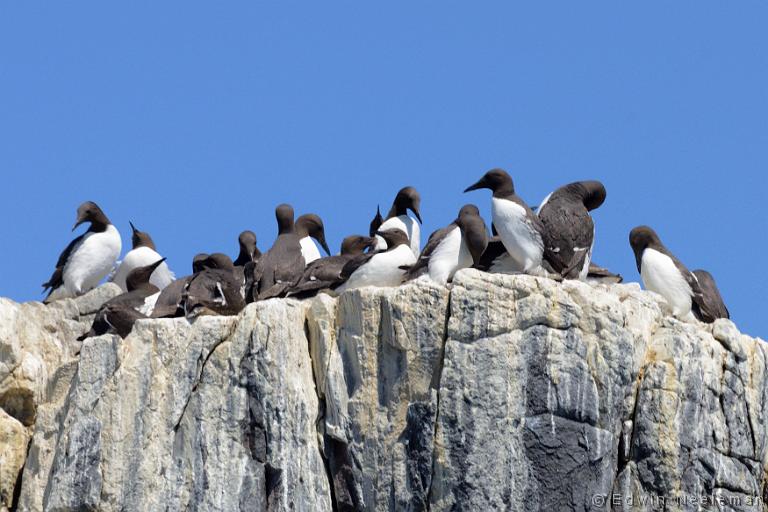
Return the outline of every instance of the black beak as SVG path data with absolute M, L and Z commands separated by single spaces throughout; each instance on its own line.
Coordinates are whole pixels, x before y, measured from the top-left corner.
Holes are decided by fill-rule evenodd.
M 332 255 L 325 239 L 323 237 L 319 242 L 322 247 L 325 251 L 328 256 Z
M 418 207 L 416 206 L 410 208 L 413 213 L 417 219 L 420 224 L 423 224 L 419 211 Z
M 382 231 L 376 231 L 375 234 L 376 235 L 380 236 L 386 240 L 386 232 Z
M 485 182 L 485 178 L 483 178 L 479 180 L 479 181 L 472 185 L 468 187 L 464 190 L 465 194 L 467 192 L 476 190 L 484 188 L 488 188 Z
M 164 257 L 151 265 L 151 269 L 154 271 L 157 267 L 163 263 L 167 258 Z
M 78 215 L 76 222 L 72 228 L 72 231 L 74 231 L 77 227 L 87 221 L 86 220 L 83 216 Z
M 133 222 L 129 221 L 129 224 L 134 234 L 138 231 L 132 223 Z

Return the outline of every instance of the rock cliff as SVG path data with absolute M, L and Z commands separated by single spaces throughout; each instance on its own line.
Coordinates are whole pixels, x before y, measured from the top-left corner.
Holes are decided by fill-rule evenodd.
M 277 299 L 249 305 L 239 316 L 139 321 L 127 339 L 106 335 L 77 342 L 101 302 L 119 293 L 115 285 L 105 285 L 80 298 L 46 306 L 0 299 L 0 510 L 48 511 L 263 510 L 698 510 L 709 501 L 728 510 L 763 510 L 768 493 L 768 380 L 766 343 L 741 334 L 729 320 L 708 324 L 685 324 L 670 317 L 662 299 L 633 285 L 593 285 L 465 270 L 458 273 L 450 290 L 421 280 L 393 289 L 365 289 L 307 300 Z

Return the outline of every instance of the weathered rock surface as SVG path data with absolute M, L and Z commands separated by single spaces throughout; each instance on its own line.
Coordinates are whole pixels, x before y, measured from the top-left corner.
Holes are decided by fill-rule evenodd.
M 106 285 L 83 297 L 48 306 L 0 301 L 0 510 L 279 510 L 700 510 L 763 510 L 768 491 L 767 348 L 762 341 L 742 335 L 730 321 L 721 320 L 712 325 L 683 323 L 670 317 L 662 299 L 633 285 L 592 285 L 524 276 L 493 275 L 466 269 L 458 273 L 450 290 L 421 279 L 398 288 L 353 290 L 337 298 L 324 295 L 308 300 L 271 300 L 249 306 L 237 317 L 200 317 L 191 325 L 185 319 L 140 320 L 127 339 L 106 335 L 76 342 L 100 304 L 117 293 Z

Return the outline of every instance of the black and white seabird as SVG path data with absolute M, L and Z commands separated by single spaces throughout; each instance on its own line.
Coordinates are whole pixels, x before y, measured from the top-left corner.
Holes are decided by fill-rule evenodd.
M 230 257 L 222 253 L 213 253 L 200 264 L 204 268 L 191 278 L 182 294 L 182 307 L 187 317 L 203 314 L 234 315 L 238 314 L 246 305 L 242 292 L 242 278 L 236 269 Z
M 646 289 L 662 295 L 670 306 L 675 317 L 686 320 L 690 319 L 692 313 L 701 320 L 711 322 L 717 317 L 717 311 L 710 309 L 713 305 L 706 300 L 697 277 L 665 247 L 654 230 L 647 226 L 638 226 L 630 232 L 629 241 L 635 255 L 637 267 Z
M 385 231 L 391 229 L 399 229 L 406 233 L 409 240 L 409 245 L 414 255 L 418 257 L 420 250 L 420 230 L 419 225 L 422 221 L 420 215 L 420 195 L 415 188 L 409 186 L 401 189 L 397 194 L 390 210 L 383 222 L 376 229 L 376 231 Z M 383 238 L 379 236 L 376 249 L 381 251 L 386 249 Z M 377 208 L 377 215 L 371 223 L 372 230 L 374 225 L 381 216 Z M 408 209 L 415 215 L 416 220 L 408 215 Z
M 702 293 L 701 300 L 705 307 L 701 307 L 698 303 L 694 304 L 693 309 L 694 313 L 700 320 L 710 323 L 719 318 L 729 319 L 730 315 L 713 277 L 710 273 L 705 270 L 697 269 L 692 272 L 697 279 Z
M 387 249 L 383 251 L 363 254 L 353 258 L 343 267 L 341 277 L 346 281 L 336 290 L 340 293 L 347 290 L 368 286 L 391 287 L 401 284 L 404 274 L 403 267 L 412 266 L 417 260 L 411 248 L 407 234 L 400 229 L 394 228 L 376 232 L 376 235 L 382 237 L 387 245 Z
M 330 257 L 330 250 L 326 242 L 323 222 L 317 214 L 303 214 L 296 220 L 295 225 L 296 232 L 300 239 L 301 249 L 306 265 L 320 258 L 321 255 L 313 240 L 317 241 Z
M 111 280 L 120 287 L 123 291 L 127 291 L 126 278 L 133 269 L 149 265 L 163 257 L 156 251 L 156 247 L 149 233 L 140 231 L 129 221 L 132 232 L 132 250 L 128 252 L 119 264 Z M 170 270 L 167 263 L 163 262 L 154 272 L 150 278 L 150 282 L 161 290 L 163 289 L 175 279 L 175 275 Z
M 278 225 L 278 235 L 273 245 L 259 260 L 254 267 L 252 279 L 253 285 L 250 293 L 252 300 L 259 300 L 283 295 L 288 289 L 296 284 L 302 276 L 306 265 L 303 255 L 299 236 L 296 231 L 294 220 L 294 210 L 289 204 L 281 204 L 276 209 L 276 217 Z
M 239 254 L 233 264 L 237 267 L 243 267 L 248 263 L 257 261 L 261 257 L 261 252 L 257 246 L 257 239 L 255 233 L 249 230 L 242 231 L 238 237 L 239 249 Z
M 408 269 L 405 274 L 405 280 L 414 279 L 427 272 L 432 280 L 440 284 L 445 284 L 452 279 L 456 271 L 466 268 L 478 263 L 488 244 L 488 237 L 487 228 L 476 206 L 470 204 L 462 207 L 456 220 L 447 226 L 432 233 L 426 245 L 415 264 Z
M 88 201 L 78 206 L 76 222 L 72 230 L 87 221 L 91 225 L 86 232 L 73 240 L 62 252 L 56 264 L 56 268 L 49 280 L 42 285 L 45 291 L 50 290 L 44 302 L 49 302 L 62 298 L 79 296 L 95 287 L 112 269 L 121 251 L 121 235 L 96 203 Z
M 554 272 L 567 279 L 577 279 L 585 280 L 588 275 L 594 241 L 595 226 L 589 212 L 602 205 L 606 197 L 606 188 L 598 181 L 581 181 L 569 184 L 559 188 L 548 196 L 538 209 L 538 216 L 545 228 L 543 233 L 544 247 L 544 257 Z
M 105 302 L 100 308 L 89 331 L 77 339 L 81 341 L 89 337 L 101 335 L 110 332 L 114 332 L 124 338 L 129 334 L 136 320 L 142 318 L 149 318 L 144 312 L 148 299 L 160 291 L 158 287 L 151 283 L 151 276 L 164 262 L 166 258 L 160 258 L 152 264 L 135 268 L 131 270 L 126 279 L 126 285 L 127 291 Z
M 501 242 L 516 265 L 520 272 L 528 273 L 537 270 L 541 266 L 544 249 L 543 235 L 544 227 L 540 219 L 520 197 L 515 194 L 512 178 L 504 171 L 500 169 L 493 169 L 485 174 L 479 181 L 467 188 L 464 192 L 485 188 L 493 190 L 492 203 L 492 221 Z
M 342 272 L 345 265 L 353 258 L 364 254 L 366 250 L 376 246 L 377 238 L 353 235 L 345 238 L 342 243 L 340 254 L 318 259 L 308 264 L 301 279 L 298 284 L 289 290 L 288 295 L 303 297 L 324 289 L 332 289 L 343 283 Z
M 376 233 L 381 225 L 384 221 L 380 211 L 380 208 L 377 204 L 377 210 L 376 214 L 370 223 L 369 228 L 369 237 L 375 237 Z

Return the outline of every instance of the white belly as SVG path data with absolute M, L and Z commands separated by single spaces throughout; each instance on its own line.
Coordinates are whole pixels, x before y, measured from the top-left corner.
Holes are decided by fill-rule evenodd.
M 543 252 L 543 243 L 540 235 L 529 223 L 526 218 L 526 209 L 514 202 L 506 199 L 492 198 L 492 218 L 501 240 L 511 258 L 518 263 L 523 272 L 527 272 L 537 267 L 541 264 Z
M 641 278 L 646 289 L 657 293 L 663 296 L 672 309 L 674 317 L 685 317 L 690 312 L 692 304 L 692 292 L 689 284 L 681 274 L 670 257 L 658 251 L 651 249 L 644 249 L 641 264 Z
M 452 279 L 456 271 L 463 268 L 467 268 L 471 266 L 473 262 L 470 252 L 463 238 L 459 227 L 455 227 L 443 239 L 431 254 L 428 265 L 429 274 L 431 279 L 440 284 L 445 284 Z
M 137 268 L 150 265 L 158 261 L 162 256 L 152 249 L 148 247 L 139 247 L 128 252 L 123 259 L 111 280 L 120 287 L 123 291 L 127 291 L 126 280 L 130 272 Z M 175 279 L 175 275 L 170 270 L 166 262 L 164 262 L 150 275 L 150 283 L 156 286 L 161 290 L 169 284 Z
M 316 245 L 309 235 L 300 239 L 300 243 L 302 254 L 304 258 L 306 265 L 320 258 L 321 255 Z
M 77 296 L 88 291 L 96 286 L 111 270 L 121 251 L 121 238 L 116 228 L 110 224 L 104 232 L 86 234 L 83 241 L 70 257 L 64 268 L 63 277 L 64 286 L 72 296 Z
M 412 265 L 416 262 L 416 258 L 410 248 L 405 245 L 400 245 L 395 249 L 374 255 L 367 263 L 356 270 L 350 277 L 348 281 L 337 290 L 341 293 L 346 290 L 368 286 L 391 287 L 401 284 L 405 271 L 398 267 L 406 265 Z
M 409 239 L 411 249 L 414 255 L 418 257 L 420 253 L 420 229 L 417 221 L 405 214 L 385 220 L 379 228 L 380 231 L 396 228 L 405 232 Z M 377 250 L 386 250 L 387 245 L 383 238 L 377 235 Z

